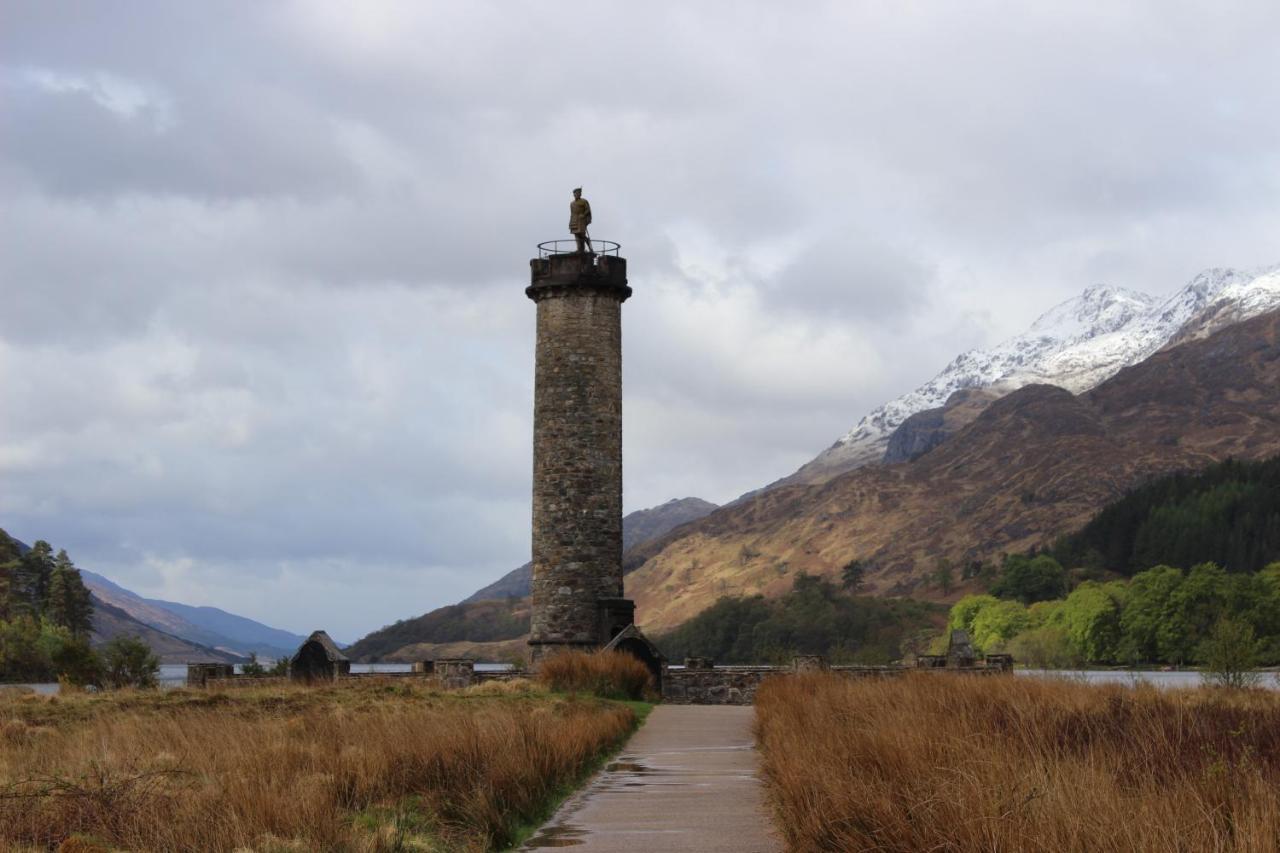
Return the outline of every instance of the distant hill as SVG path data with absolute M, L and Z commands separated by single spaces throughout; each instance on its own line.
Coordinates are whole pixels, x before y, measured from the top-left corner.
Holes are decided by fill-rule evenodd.
M 228 645 L 256 653 L 261 656 L 276 658 L 292 656 L 305 641 L 305 637 L 285 630 L 271 627 L 251 619 L 210 606 L 196 606 L 148 598 L 149 602 L 185 618 L 191 623 L 218 636 L 227 637 Z
M 347 649 L 348 656 L 357 661 L 384 660 L 413 660 L 442 656 L 464 649 L 470 654 L 496 659 L 510 657 L 512 648 L 522 648 L 523 638 L 529 631 L 531 564 L 527 563 L 460 602 L 374 631 Z M 626 555 L 632 548 L 705 516 L 716 509 L 716 504 L 697 498 L 671 499 L 659 506 L 627 514 L 623 521 L 624 571 L 639 565 L 638 561 L 629 561 Z
M 716 504 L 694 497 L 680 499 L 672 499 L 658 506 L 631 513 L 623 517 L 623 546 L 624 554 L 634 546 L 665 534 L 678 526 L 701 518 L 718 508 Z M 532 563 L 528 562 L 463 600 L 462 604 L 500 598 L 521 598 L 531 594 Z M 624 572 L 628 568 L 624 558 Z
M 196 661 L 233 662 L 247 659 L 250 653 L 272 659 L 291 656 L 306 638 L 211 607 L 201 607 L 144 598 L 97 573 L 80 568 L 82 579 L 93 595 L 95 610 L 93 637 L 95 642 L 125 633 L 146 638 L 165 663 Z M 20 541 L 9 538 L 17 553 L 10 555 L 0 554 L 0 561 L 26 553 L 31 547 Z
M 401 621 L 371 633 L 344 651 L 354 661 L 392 660 L 407 647 L 424 644 L 483 643 L 511 640 L 522 637 L 529 631 L 530 611 L 528 598 L 508 598 L 465 603 L 442 607 L 417 617 Z
M 93 598 L 94 610 L 91 643 L 97 646 L 121 634 L 138 637 L 148 644 L 162 663 L 216 662 L 229 663 L 243 662 L 246 657 L 195 643 L 154 628 L 134 618 L 127 612 L 100 599 L 95 594 Z
M 142 597 L 99 574 L 81 569 L 85 583 L 97 597 L 122 610 L 138 620 L 159 630 L 194 643 L 244 657 L 251 652 L 272 659 L 291 656 L 306 639 L 302 636 L 264 625 L 253 620 L 211 607 L 202 607 Z
M 91 624 L 90 643 L 97 646 L 119 635 L 137 636 L 149 645 L 163 663 L 212 662 L 236 663 L 245 658 L 227 652 L 196 643 L 148 625 L 95 594 L 86 572 L 82 571 L 82 577 L 90 588 L 94 611 Z M 5 531 L 0 530 L 0 564 L 19 557 L 30 551 L 30 546 L 9 536 Z

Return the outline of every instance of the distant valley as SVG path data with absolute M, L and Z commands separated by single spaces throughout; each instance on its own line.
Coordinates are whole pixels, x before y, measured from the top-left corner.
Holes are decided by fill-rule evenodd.
M 190 605 L 142 597 L 93 572 L 81 569 L 82 577 L 96 598 L 121 611 L 140 623 L 198 646 L 211 649 L 236 660 L 247 658 L 250 653 L 273 659 L 291 655 L 306 638 L 212 607 Z
M 136 636 L 145 641 L 164 663 L 211 662 L 237 663 L 248 659 L 251 653 L 270 659 L 290 656 L 306 638 L 211 607 L 196 607 L 184 604 L 144 598 L 97 573 L 81 568 L 81 578 L 92 594 L 93 614 L 91 640 L 96 646 L 120 635 Z M 29 550 L 27 544 L 11 539 L 20 554 Z

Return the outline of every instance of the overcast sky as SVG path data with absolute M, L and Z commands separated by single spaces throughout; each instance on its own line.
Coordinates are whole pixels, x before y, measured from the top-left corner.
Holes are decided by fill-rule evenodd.
M 635 295 L 624 307 L 626 510 L 693 494 L 719 503 L 795 470 L 875 406 L 928 379 L 959 352 L 1020 332 L 1046 308 L 1098 282 L 1168 293 L 1207 266 L 1251 267 L 1280 261 L 1280 8 L 1274 1 L 1229 3 L 775 3 L 375 3 L 0 2 L 0 36 L 0 526 L 24 541 L 47 538 L 81 564 L 143 594 L 220 607 L 303 633 L 322 626 L 347 642 L 383 624 L 453 602 L 528 559 L 534 306 L 522 294 L 537 241 L 566 236 L 568 190 L 581 184 L 594 209 L 593 235 L 622 242 Z

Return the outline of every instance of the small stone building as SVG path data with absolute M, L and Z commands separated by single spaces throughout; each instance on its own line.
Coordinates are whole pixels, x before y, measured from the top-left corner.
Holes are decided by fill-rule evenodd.
M 663 679 L 663 674 L 666 658 L 633 622 L 617 633 L 604 647 L 604 651 L 618 651 L 630 654 L 638 659 L 649 669 L 655 689 L 661 694 Z
M 293 680 L 309 682 L 331 681 L 350 673 L 350 661 L 341 651 L 333 640 L 321 629 L 312 633 L 290 660 L 290 676 Z

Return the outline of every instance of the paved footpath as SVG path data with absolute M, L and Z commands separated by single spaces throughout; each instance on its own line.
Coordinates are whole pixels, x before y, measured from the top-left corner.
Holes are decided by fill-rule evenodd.
M 761 782 L 756 776 L 758 763 L 751 730 L 753 707 L 659 705 L 618 756 L 580 792 L 568 800 L 522 849 L 528 851 L 565 847 L 594 852 L 647 853 L 651 851 L 680 851 L 750 853 L 772 853 L 783 849 L 772 828 Z

